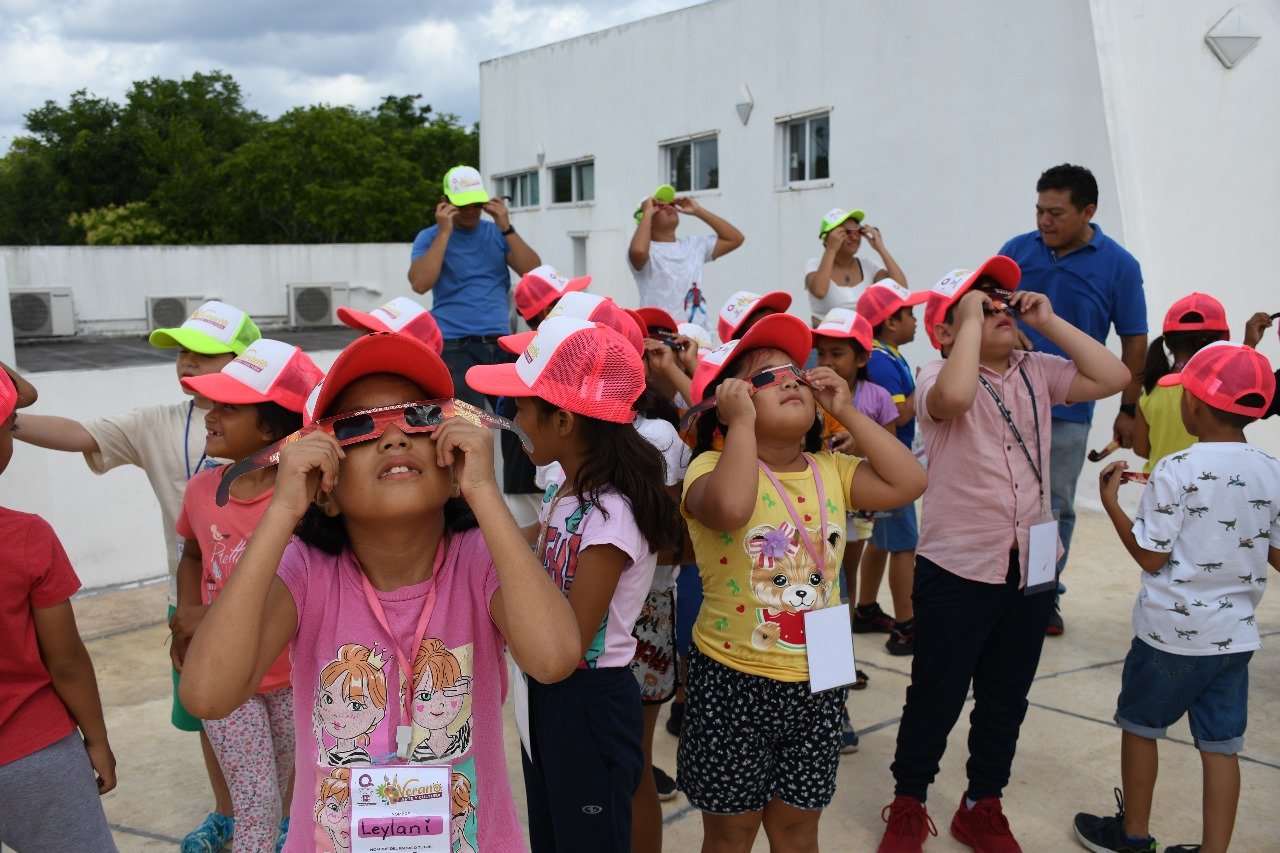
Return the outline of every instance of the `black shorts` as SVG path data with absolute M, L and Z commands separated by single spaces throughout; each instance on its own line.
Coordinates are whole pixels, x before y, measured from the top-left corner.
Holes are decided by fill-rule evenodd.
M 772 798 L 799 809 L 820 810 L 828 806 L 834 796 L 841 743 L 841 719 L 849 689 L 843 687 L 812 694 L 808 682 L 784 682 L 735 670 L 702 654 L 695 645 L 688 659 L 685 714 L 677 758 L 679 788 L 695 807 L 712 814 L 733 815 L 761 810 Z

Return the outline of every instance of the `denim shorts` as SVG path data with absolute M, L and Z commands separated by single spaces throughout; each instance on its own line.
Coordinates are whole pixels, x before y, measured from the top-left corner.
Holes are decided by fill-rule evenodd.
M 873 546 L 890 553 L 914 551 L 918 543 L 918 529 L 915 505 L 912 503 L 900 508 L 874 513 L 874 527 L 870 540 Z
M 1156 739 L 1165 737 L 1167 728 L 1187 713 L 1196 748 L 1203 752 L 1235 754 L 1243 750 L 1243 736 L 1247 725 L 1248 665 L 1253 652 L 1200 656 L 1178 655 L 1160 650 L 1135 637 L 1124 663 L 1121 689 L 1114 721 L 1124 730 L 1141 737 Z

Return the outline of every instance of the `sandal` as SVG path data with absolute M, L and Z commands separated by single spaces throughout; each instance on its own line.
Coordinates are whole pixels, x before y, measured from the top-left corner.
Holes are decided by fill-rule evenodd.
M 856 690 L 861 690 L 866 688 L 869 683 L 869 676 L 864 671 L 860 670 L 856 670 L 856 679 L 853 685 L 851 685 L 851 689 Z

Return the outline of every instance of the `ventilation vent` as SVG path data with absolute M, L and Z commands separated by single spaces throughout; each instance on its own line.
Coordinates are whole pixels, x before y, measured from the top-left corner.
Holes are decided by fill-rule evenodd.
M 146 298 L 146 315 L 149 329 L 178 327 L 201 305 L 206 301 L 202 296 L 159 296 Z
M 10 290 L 10 306 L 14 336 L 17 339 L 75 335 L 76 328 L 71 288 L 54 288 L 46 290 Z
M 292 327 L 324 327 L 341 325 L 335 313 L 337 308 L 346 305 L 348 300 L 348 285 L 344 282 L 340 283 L 294 284 L 288 285 L 289 301 L 289 322 Z

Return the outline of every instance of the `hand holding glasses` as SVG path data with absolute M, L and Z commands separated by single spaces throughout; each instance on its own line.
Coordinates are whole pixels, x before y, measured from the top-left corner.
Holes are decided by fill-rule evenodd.
M 801 369 L 792 364 L 787 364 L 763 368 L 745 379 L 751 387 L 751 394 L 784 382 L 793 380 L 816 391 L 817 387 L 809 380 Z M 680 421 L 679 430 L 683 432 L 696 416 L 716 406 L 716 397 L 711 396 L 688 409 Z

